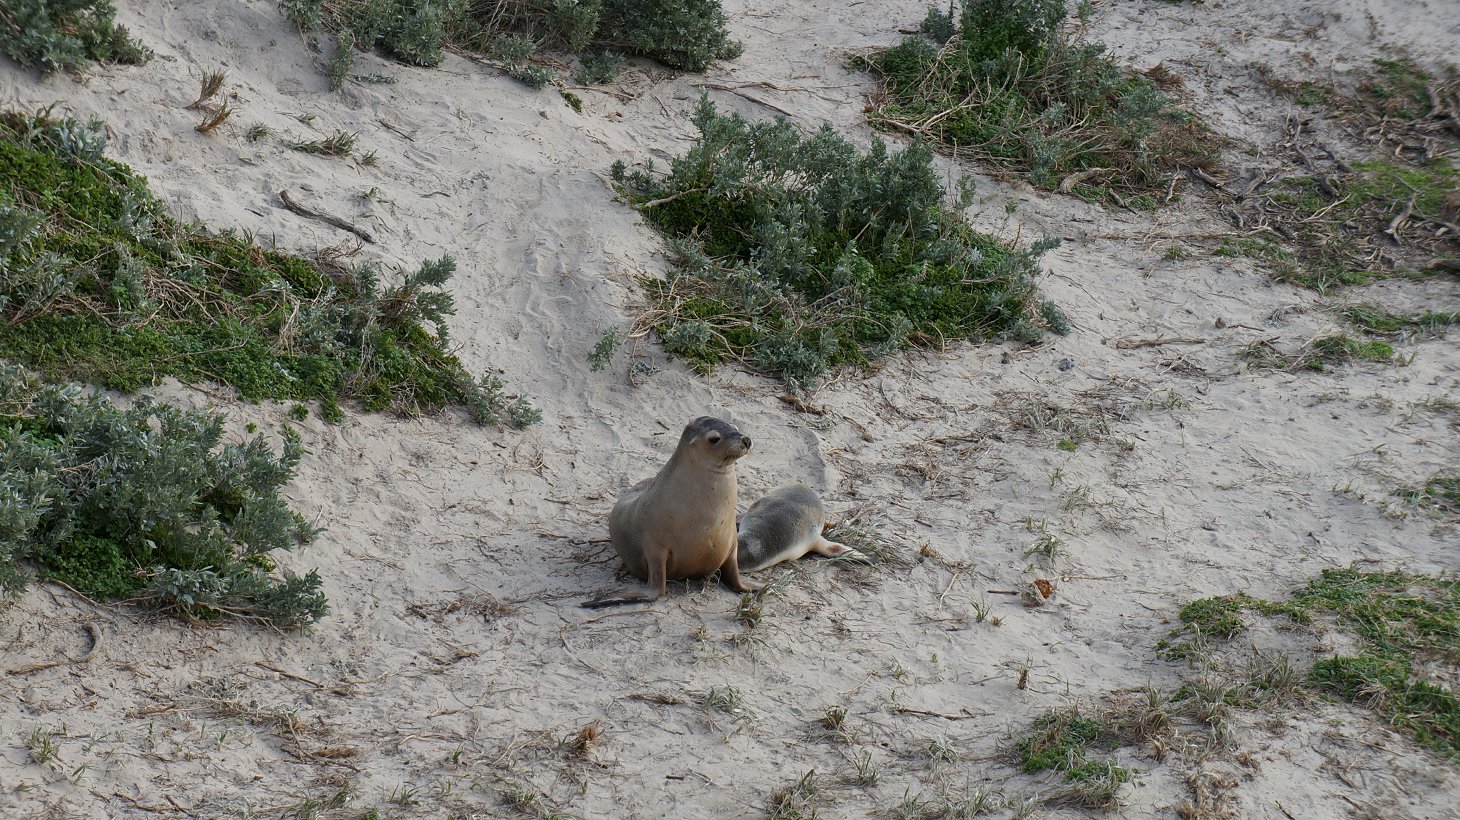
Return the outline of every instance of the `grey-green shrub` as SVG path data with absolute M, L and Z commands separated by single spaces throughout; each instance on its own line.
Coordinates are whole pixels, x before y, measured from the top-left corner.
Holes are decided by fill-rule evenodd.
M 680 70 L 702 71 L 714 60 L 738 57 L 742 47 L 728 37 L 721 0 L 513 0 L 491 3 L 474 3 L 467 0 L 343 0 L 325 5 L 318 0 L 279 0 L 283 11 L 312 41 L 319 27 L 336 33 L 348 29 L 361 50 L 377 48 L 401 61 L 430 67 L 441 63 L 443 43 L 486 55 L 510 75 L 537 88 L 552 80 L 551 72 L 525 62 L 539 45 L 578 53 L 590 48 L 598 52 L 620 52 L 648 56 Z M 527 47 L 504 54 L 500 42 L 505 35 L 516 38 Z M 611 65 L 604 63 L 593 74 L 601 77 L 610 73 Z
M 335 52 L 328 64 L 326 74 L 331 91 L 337 91 L 341 89 L 348 78 L 353 64 L 356 50 L 354 33 L 349 29 L 345 29 L 340 31 L 337 37 L 337 44 Z
M 75 385 L 49 385 L 16 365 L 0 365 L 0 593 L 15 595 L 28 583 L 23 561 L 87 594 L 105 598 L 128 597 L 190 618 L 249 617 L 287 629 L 318 621 L 327 611 L 318 573 L 275 575 L 269 554 L 314 538 L 317 530 L 289 507 L 278 492 L 290 479 L 304 451 L 296 435 L 287 433 L 279 456 L 259 437 L 240 444 L 222 444 L 223 416 L 211 413 L 187 411 L 145 397 L 126 410 Z
M 598 44 L 653 58 L 673 68 L 691 71 L 703 71 L 715 59 L 733 59 L 742 53 L 742 45 L 729 38 L 720 0 L 602 0 L 599 30 L 594 40 Z
M 887 94 L 869 113 L 872 123 L 921 134 L 964 158 L 1026 172 L 1035 184 L 1134 207 L 1156 208 L 1158 195 L 1168 190 L 1172 176 L 1192 166 L 1209 167 L 1214 163 L 1220 142 L 1190 112 L 1180 109 L 1145 76 L 1125 70 L 1102 44 L 1073 39 L 1060 28 L 1066 16 L 1065 0 L 962 0 L 956 27 L 953 14 L 931 9 L 922 26 L 926 34 L 909 36 L 896 46 L 852 61 L 882 76 Z
M 592 85 L 614 81 L 622 71 L 626 61 L 622 54 L 611 51 L 601 52 L 582 55 L 579 69 L 576 76 L 577 82 L 582 85 Z
M 645 280 L 661 311 L 657 328 L 666 350 L 704 371 L 732 358 L 785 378 L 793 387 L 813 385 L 831 366 L 860 363 L 904 347 L 1001 336 L 1032 342 L 1047 329 L 1066 330 L 1055 307 L 1043 308 L 1033 281 L 1038 254 L 1059 243 L 1048 239 L 1022 251 L 975 232 L 960 214 L 973 191 L 963 184 L 950 204 L 927 146 L 917 142 L 895 154 L 878 138 L 864 154 L 827 126 L 807 137 L 786 120 L 750 122 L 737 115 L 722 116 L 704 95 L 692 118 L 700 133 L 697 142 L 661 177 L 650 165 L 634 170 L 616 162 L 611 172 L 625 194 L 669 239 L 678 262 L 665 280 Z
M 78 70 L 88 61 L 140 64 L 151 58 L 152 53 L 131 37 L 125 27 L 115 23 L 115 7 L 107 0 L 5 0 L 0 6 L 0 50 L 25 67 L 37 66 L 47 73 L 57 70 Z

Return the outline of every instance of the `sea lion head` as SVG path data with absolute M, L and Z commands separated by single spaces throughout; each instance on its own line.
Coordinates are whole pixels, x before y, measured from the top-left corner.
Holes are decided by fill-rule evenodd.
M 743 434 L 732 424 L 721 419 L 709 416 L 701 416 L 685 426 L 678 448 L 687 452 L 693 452 L 710 462 L 718 465 L 729 466 L 735 461 L 749 452 L 752 445 L 751 439 Z

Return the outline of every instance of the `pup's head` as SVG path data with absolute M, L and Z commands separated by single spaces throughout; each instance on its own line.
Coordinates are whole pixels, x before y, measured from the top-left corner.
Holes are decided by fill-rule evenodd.
M 741 433 L 733 424 L 711 416 L 701 416 L 687 425 L 681 436 L 679 448 L 694 452 L 713 464 L 731 466 L 735 461 L 749 452 L 752 445 L 751 439 Z

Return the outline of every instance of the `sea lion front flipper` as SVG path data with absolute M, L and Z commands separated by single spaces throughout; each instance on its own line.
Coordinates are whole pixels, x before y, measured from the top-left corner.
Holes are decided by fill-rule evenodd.
M 724 583 L 734 591 L 744 593 L 755 592 L 761 589 L 761 585 L 748 582 L 741 577 L 738 562 L 738 544 L 731 552 L 729 556 L 719 569 L 720 575 Z
M 647 567 L 647 583 L 650 590 L 646 593 L 637 593 L 625 592 L 613 593 L 579 604 L 585 608 L 603 608 L 627 604 L 652 602 L 665 595 L 667 588 L 667 566 L 668 552 L 663 550 L 651 551 Z

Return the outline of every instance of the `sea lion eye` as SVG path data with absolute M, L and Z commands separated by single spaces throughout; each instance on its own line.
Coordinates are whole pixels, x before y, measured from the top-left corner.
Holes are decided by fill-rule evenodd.
M 713 445 L 718 444 L 721 440 L 721 436 L 718 434 L 711 434 L 708 438 L 708 442 Z

